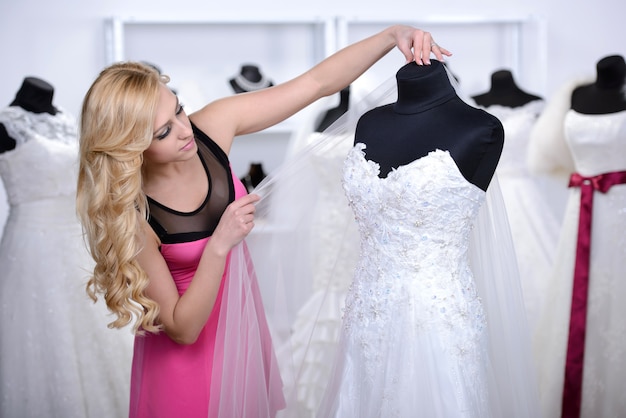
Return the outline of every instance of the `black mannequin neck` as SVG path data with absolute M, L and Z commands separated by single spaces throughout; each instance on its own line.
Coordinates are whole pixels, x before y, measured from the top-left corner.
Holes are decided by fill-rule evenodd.
M 599 61 L 596 66 L 597 70 L 597 78 L 595 84 L 599 89 L 611 89 L 609 90 L 620 89 L 623 87 L 626 80 L 626 63 L 623 57 L 615 55 L 613 56 L 606 57 Z
M 626 110 L 626 95 L 624 90 L 626 81 L 626 63 L 623 57 L 618 55 L 604 57 L 596 64 L 597 72 L 597 77 L 595 83 L 579 87 L 575 89 L 572 95 L 571 108 L 579 113 L 590 114 L 604 114 L 613 113 Z
M 536 100 L 541 100 L 541 97 L 524 92 L 516 83 L 510 70 L 498 70 L 491 75 L 491 86 L 488 92 L 472 97 L 475 102 L 480 106 L 487 107 L 494 105 L 498 105 L 515 108 Z
M 507 70 L 501 70 L 493 73 L 491 77 L 491 87 L 490 92 L 503 94 L 518 90 L 519 89 L 514 80 L 513 76 L 511 72 Z
M 322 132 L 326 129 L 340 117 L 347 112 L 349 108 L 350 86 L 349 86 L 340 91 L 340 102 L 337 106 L 326 111 L 320 121 L 317 125 L 315 129 L 316 132 Z
M 430 65 L 421 66 L 420 71 L 415 71 L 417 66 L 415 62 L 408 63 L 398 71 L 396 75 L 398 92 L 398 98 L 393 107 L 394 112 L 401 114 L 413 114 L 422 112 L 430 109 L 448 101 L 456 97 L 456 92 L 451 84 L 447 73 L 443 64 L 436 60 L 432 60 Z
M 43 113 L 45 112 L 54 115 L 59 111 L 52 105 L 52 102 L 54 91 L 53 87 L 45 81 L 34 77 L 26 77 L 23 81 L 21 88 L 18 91 L 14 100 L 10 105 L 13 106 L 18 106 L 30 112 L 37 113 Z

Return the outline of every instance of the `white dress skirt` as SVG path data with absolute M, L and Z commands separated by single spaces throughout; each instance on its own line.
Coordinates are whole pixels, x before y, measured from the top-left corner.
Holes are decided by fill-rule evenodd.
M 94 265 L 84 243 L 75 208 L 78 148 L 76 123 L 72 117 L 62 111 L 55 115 L 30 113 L 18 107 L 12 106 L 0 111 L 0 120 L 16 143 L 15 149 L 0 154 L 0 172 L 8 198 L 9 210 L 0 245 L 0 353 L 0 417 L 55 417 L 74 418 L 97 417 L 119 417 L 128 415 L 130 368 L 133 337 L 129 329 L 113 330 L 106 328 L 111 320 L 102 299 L 96 305 L 86 296 L 85 285 Z

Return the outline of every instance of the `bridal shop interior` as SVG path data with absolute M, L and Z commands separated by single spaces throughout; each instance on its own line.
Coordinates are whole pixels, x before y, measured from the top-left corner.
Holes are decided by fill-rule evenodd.
M 344 47 L 397 23 L 415 26 L 431 33 L 435 42 L 453 53 L 443 61 L 451 82 L 462 100 L 496 117 L 503 125 L 504 143 L 493 184 L 506 208 L 506 229 L 511 239 L 527 324 L 519 328 L 528 333 L 538 388 L 538 407 L 544 417 L 612 418 L 626 416 L 626 399 L 620 393 L 626 366 L 626 306 L 619 298 L 626 293 L 626 173 L 626 3 L 622 0 L 573 1 L 563 0 L 388 1 L 379 2 L 318 0 L 307 4 L 286 0 L 219 2 L 202 0 L 0 1 L 0 34 L 3 62 L 0 81 L 0 128 L 9 121 L 1 109 L 11 107 L 29 77 L 50 88 L 63 143 L 78 141 L 78 122 L 85 94 L 103 68 L 120 61 L 139 61 L 170 77 L 169 85 L 188 114 L 219 98 L 265 88 L 290 80 Z M 19 393 L 25 405 L 43 395 L 50 411 L 71 411 L 66 418 L 127 416 L 134 337 L 129 327 L 111 330 L 104 302 L 78 315 L 87 299 L 84 280 L 70 281 L 74 277 L 85 278 L 92 272 L 75 262 L 87 249 L 75 216 L 75 193 L 74 154 L 62 154 L 53 146 L 53 159 L 33 148 L 7 147 L 0 140 L 0 270 L 2 274 L 0 356 L 31 357 L 30 378 L 12 380 L 24 366 L 15 360 L 1 362 L 0 417 L 19 418 L 8 394 Z M 406 64 L 404 56 L 395 48 L 342 91 L 321 99 L 273 127 L 235 138 L 228 157 L 232 171 L 250 193 L 271 173 L 287 173 L 298 164 L 301 153 L 348 110 L 363 109 L 380 86 L 395 85 L 397 72 Z M 336 344 L 350 276 L 325 259 L 357 256 L 356 230 L 339 233 L 332 205 L 344 201 L 344 192 L 335 186 L 313 203 L 331 214 L 318 223 L 310 242 L 327 252 L 305 266 L 313 277 L 319 264 L 335 275 L 337 295 L 324 295 L 333 329 L 327 346 Z M 276 283 L 263 283 L 262 277 L 274 277 L 272 263 L 257 263 L 263 300 L 270 305 L 282 303 L 285 316 L 270 316 L 271 331 L 286 339 L 315 295 L 315 276 L 303 287 L 288 279 L 282 284 L 286 300 L 277 302 Z M 265 224 L 247 237 L 255 261 L 273 256 L 266 237 L 285 225 Z M 28 210 L 12 210 L 30 200 L 29 193 L 46 188 L 64 193 L 73 189 L 71 200 L 60 205 L 43 198 Z M 322 367 L 310 373 L 317 376 L 299 417 L 313 417 L 324 389 L 318 383 L 331 372 Z M 603 79 L 619 79 L 609 98 L 573 94 L 580 88 L 596 88 Z M 306 184 L 294 195 L 278 194 L 288 201 L 311 199 Z M 21 118 L 2 138 L 29 131 Z M 581 286 L 588 288 L 581 314 L 569 305 L 579 306 Z M 340 165 L 330 163 L 319 170 L 322 180 Z M 576 344 L 584 346 L 585 359 L 576 358 Z M 39 315 L 45 315 L 53 326 L 40 327 Z M 514 102 L 499 99 L 502 92 L 515 94 Z M 41 213 L 40 225 L 23 219 Z M 45 140 L 49 125 L 34 137 Z M 67 398 L 58 397 L 58 388 L 67 388 Z M 283 212 L 287 225 L 297 215 Z M 19 236 L 27 228 L 31 242 Z M 620 180 L 606 180 L 619 171 Z M 69 315 L 77 321 L 55 320 Z M 29 311 L 28 304 L 46 307 Z M 587 218 L 594 228 L 581 226 Z
M 54 87 L 54 104 L 75 116 L 79 115 L 82 99 L 89 85 L 104 66 L 118 60 L 141 60 L 155 65 L 172 79 L 171 83 L 189 112 L 215 98 L 236 93 L 228 82 L 247 64 L 255 65 L 268 80 L 278 83 L 298 74 L 337 49 L 393 23 L 408 23 L 432 32 L 438 42 L 454 53 L 446 61 L 465 95 L 473 96 L 489 90 L 491 73 L 502 69 L 511 71 L 517 85 L 526 91 L 547 99 L 564 83 L 573 79 L 594 78 L 596 62 L 606 56 L 625 53 L 622 13 L 626 6 L 617 0 L 605 0 L 575 4 L 562 0 L 498 1 L 494 0 L 429 2 L 392 1 L 381 4 L 322 1 L 296 5 L 292 2 L 275 0 L 261 4 L 244 0 L 236 4 L 185 0 L 176 3 L 175 7 L 168 1 L 114 1 L 87 3 L 76 0 L 64 0 L 63 4 L 27 0 L 22 2 L 0 2 L 0 29 L 4 61 L 0 97 L 7 105 L 11 102 L 25 77 L 32 76 L 45 80 Z M 267 132 L 237 140 L 231 160 L 234 171 L 243 178 L 257 162 L 265 173 L 274 169 L 284 160 L 293 139 L 307 130 L 321 110 L 338 105 L 341 98 L 337 95 L 320 102 Z M 405 60 L 400 53 L 391 53 L 354 83 L 349 101 L 357 101 L 384 81 L 392 77 Z M 7 207 L 3 194 L 0 198 L 0 223 L 6 218 Z

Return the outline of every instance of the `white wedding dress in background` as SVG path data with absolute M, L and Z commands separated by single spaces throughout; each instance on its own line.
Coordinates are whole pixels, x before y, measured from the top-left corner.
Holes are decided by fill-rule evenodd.
M 314 206 L 311 211 L 310 226 L 310 269 L 311 291 L 298 311 L 290 328 L 290 336 L 282 348 L 291 359 L 291 363 L 299 366 L 294 380 L 287 380 L 288 390 L 295 399 L 298 418 L 314 417 L 329 380 L 340 334 L 346 293 L 352 278 L 358 255 L 358 233 L 355 223 L 345 221 L 351 218 L 350 208 L 346 204 L 345 194 L 339 181 L 345 157 L 351 146 L 352 133 L 333 140 L 339 145 L 332 148 L 324 148 L 311 153 L 308 168 L 311 172 L 310 179 L 315 181 L 315 187 L 302 189 L 304 193 L 310 194 L 315 189 Z M 312 144 L 324 137 L 315 131 L 307 140 Z M 303 275 L 298 275 L 298 280 L 303 281 Z
M 546 290 L 558 240 L 561 220 L 558 216 L 559 209 L 553 207 L 552 200 L 566 185 L 559 185 L 558 190 L 550 177 L 541 177 L 530 172 L 527 163 L 527 151 L 530 133 L 545 104 L 543 100 L 536 100 L 515 108 L 497 105 L 488 106 L 485 110 L 497 117 L 502 123 L 505 131 L 505 142 L 499 163 L 496 171 L 506 209 L 519 267 L 525 305 L 528 315 L 529 325 L 532 332 L 536 329 L 546 297 Z
M 620 389 L 626 372 L 626 304 L 624 298 L 626 287 L 626 184 L 612 185 L 607 193 L 595 192 L 593 198 L 588 300 L 587 305 L 581 418 L 605 418 L 626 416 L 626 399 Z M 535 343 L 535 353 L 539 366 L 540 388 L 545 417 L 560 416 L 562 398 L 577 240 L 580 203 L 580 187 L 570 188 L 554 264 L 546 296 L 547 303 Z M 582 114 L 569 109 L 560 123 L 564 124 L 564 138 L 552 137 L 543 139 L 552 143 L 541 143 L 537 145 L 554 148 L 554 141 L 565 141 L 573 159 L 575 172 L 588 177 L 610 172 L 626 170 L 626 111 L 608 114 Z
M 9 209 L 0 247 L 0 417 L 61 417 L 66 418 L 119 417 L 128 415 L 130 364 L 132 353 L 132 333 L 128 330 L 109 330 L 106 325 L 111 320 L 101 299 L 96 305 L 86 296 L 85 285 L 93 265 L 85 245 L 75 208 L 78 155 L 77 127 L 73 117 L 63 112 L 52 115 L 47 113 L 35 114 L 13 106 L 0 111 L 0 120 L 16 143 L 15 149 L 0 154 L 0 172 L 7 194 Z

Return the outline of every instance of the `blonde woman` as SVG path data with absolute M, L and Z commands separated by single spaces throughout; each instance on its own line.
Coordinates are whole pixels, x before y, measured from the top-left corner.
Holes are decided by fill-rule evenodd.
M 110 310 L 117 316 L 111 327 L 122 327 L 132 322 L 137 330 L 131 380 L 130 417 L 270 417 L 285 406 L 280 378 L 251 262 L 243 241 L 254 226 L 255 204 L 260 197 L 246 194 L 245 188 L 230 170 L 228 156 L 234 137 L 274 126 L 320 98 L 340 92 L 396 45 L 407 59 L 428 66 L 431 52 L 440 60 L 451 53 L 435 44 L 429 32 L 397 24 L 334 54 L 300 76 L 277 86 L 216 100 L 189 116 L 167 85 L 168 79 L 142 63 L 117 63 L 103 70 L 89 89 L 83 103 L 80 137 L 80 166 L 77 197 L 78 209 L 96 267 L 87 289 L 92 297 L 102 294 Z

